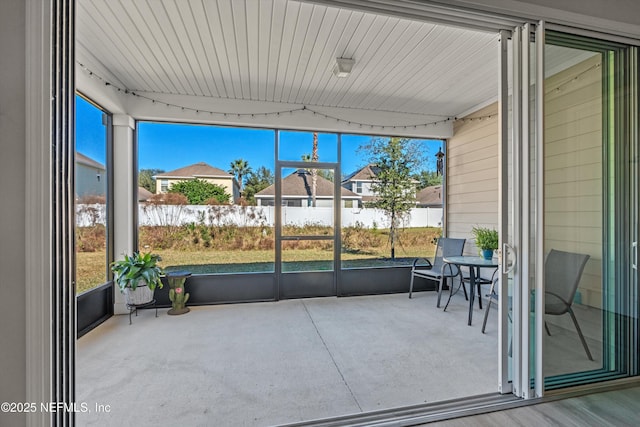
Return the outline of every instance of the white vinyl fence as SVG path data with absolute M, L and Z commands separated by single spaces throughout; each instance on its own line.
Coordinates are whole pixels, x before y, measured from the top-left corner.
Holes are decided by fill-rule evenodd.
M 267 226 L 274 226 L 275 210 L 274 206 L 234 206 L 168 205 L 148 205 L 140 204 L 138 218 L 140 226 L 153 226 L 182 225 L 192 223 L 202 223 L 208 225 Z M 333 226 L 333 207 L 282 207 L 282 213 L 283 225 L 312 225 Z M 367 228 L 388 228 L 389 220 L 383 210 L 365 208 L 341 208 L 341 222 L 343 227 L 360 226 Z M 408 228 L 417 227 L 442 227 L 443 208 L 413 208 L 403 222 L 403 226 Z M 77 205 L 76 214 L 76 224 L 81 227 L 104 223 L 105 213 L 104 205 Z

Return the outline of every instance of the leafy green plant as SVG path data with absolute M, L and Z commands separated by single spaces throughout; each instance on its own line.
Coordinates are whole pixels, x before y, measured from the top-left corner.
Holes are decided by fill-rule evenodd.
M 483 250 L 487 249 L 494 250 L 498 249 L 499 239 L 498 232 L 494 229 L 487 228 L 483 227 L 472 227 L 472 233 L 475 239 L 475 243 L 478 248 Z
M 111 264 L 111 269 L 115 275 L 115 280 L 122 292 L 126 287 L 134 290 L 140 285 L 141 280 L 145 281 L 151 291 L 163 286 L 160 278 L 164 273 L 162 268 L 156 264 L 162 259 L 157 254 L 134 252 L 130 257 L 126 253 L 123 260 L 116 261 Z

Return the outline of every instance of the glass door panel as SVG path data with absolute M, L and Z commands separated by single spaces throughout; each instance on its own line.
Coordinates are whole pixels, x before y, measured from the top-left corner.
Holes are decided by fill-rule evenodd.
M 281 219 L 276 221 L 276 252 L 279 298 L 315 297 L 336 295 L 336 274 L 335 267 L 339 255 L 336 251 L 339 236 L 336 227 L 338 220 L 340 199 L 335 197 L 339 184 L 335 182 L 337 168 L 335 164 L 310 161 L 278 161 L 275 191 L 276 217 Z
M 299 240 L 284 240 L 282 243 L 282 269 L 283 273 L 294 272 L 330 272 L 334 271 L 334 246 L 332 240 L 323 240 L 301 239 Z
M 310 167 L 311 163 L 304 163 L 304 167 L 282 169 L 282 197 L 281 201 L 282 213 L 283 236 L 333 236 L 335 223 L 334 194 L 334 169 L 322 169 Z
M 544 268 L 544 360 L 545 388 L 549 389 L 632 374 L 633 368 L 627 361 L 636 359 L 637 348 L 629 346 L 634 328 L 633 313 L 637 313 L 631 285 L 634 234 L 630 224 L 637 224 L 636 211 L 630 208 L 632 201 L 631 183 L 637 179 L 631 156 L 631 147 L 635 147 L 634 131 L 625 118 L 629 112 L 636 79 L 628 69 L 630 48 L 587 38 L 548 31 L 544 51 L 545 58 L 544 123 L 544 157 L 542 161 L 544 177 L 544 190 L 539 201 L 544 217 L 544 260 L 538 260 Z

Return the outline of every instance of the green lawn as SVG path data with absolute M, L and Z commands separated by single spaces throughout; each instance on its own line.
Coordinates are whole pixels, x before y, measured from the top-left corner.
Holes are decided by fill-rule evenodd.
M 168 270 L 188 270 L 195 274 L 256 272 L 274 272 L 274 249 L 260 250 L 256 249 L 244 250 L 240 249 L 226 250 L 202 249 L 192 250 L 170 249 L 156 249 L 152 252 L 159 254 L 162 258 L 161 266 Z M 432 238 L 439 230 L 435 229 L 411 229 L 405 231 L 405 243 L 396 247 L 396 260 L 389 259 L 389 244 L 382 244 L 378 247 L 371 247 L 352 249 L 341 254 L 343 268 L 403 265 L 410 264 L 415 257 L 432 257 L 435 249 Z M 319 248 L 299 248 L 283 250 L 283 271 L 332 270 L 333 248 L 323 249 Z M 105 250 L 92 252 L 77 252 L 77 293 L 88 290 L 105 282 Z M 383 234 L 385 230 L 376 232 Z

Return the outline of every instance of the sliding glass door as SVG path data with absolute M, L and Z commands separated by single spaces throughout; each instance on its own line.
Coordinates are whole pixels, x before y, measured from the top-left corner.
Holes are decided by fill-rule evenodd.
M 626 376 L 634 373 L 637 348 L 629 345 L 636 334 L 637 308 L 634 280 L 634 248 L 637 213 L 632 207 L 635 199 L 635 151 L 637 140 L 633 132 L 637 73 L 633 73 L 632 63 L 637 63 L 634 48 L 556 32 L 547 32 L 544 47 L 544 191 L 542 195 L 545 264 L 544 279 L 545 293 L 544 376 L 547 389 L 619 376 Z
M 512 81 L 503 100 L 509 104 L 505 111 L 510 119 L 507 138 L 503 138 L 504 172 L 503 192 L 509 203 L 503 203 L 505 246 L 503 250 L 504 311 L 509 315 L 513 312 L 513 325 L 506 319 L 503 335 L 508 338 L 508 356 L 502 359 L 515 394 L 524 398 L 542 395 L 546 390 L 638 374 L 637 234 L 638 226 L 637 51 L 634 47 L 553 31 L 545 31 L 544 23 L 514 29 L 511 39 Z

